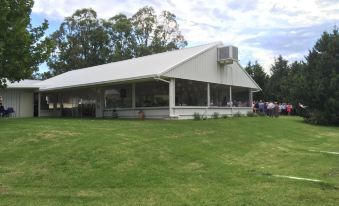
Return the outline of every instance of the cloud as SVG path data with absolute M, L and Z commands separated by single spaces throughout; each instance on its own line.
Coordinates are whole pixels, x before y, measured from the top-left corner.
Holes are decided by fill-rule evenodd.
M 293 0 L 244 0 L 240 1 L 234 0 L 215 0 L 211 1 L 195 0 L 125 0 L 125 1 L 113 0 L 36 0 L 33 9 L 33 16 L 43 17 L 54 22 L 61 22 L 66 16 L 70 16 L 76 9 L 85 8 L 93 8 L 98 14 L 99 18 L 108 18 L 113 16 L 118 13 L 123 13 L 129 16 L 133 14 L 140 8 L 147 5 L 154 7 L 156 11 L 168 10 L 176 15 L 181 30 L 191 46 L 209 42 L 222 41 L 226 44 L 231 44 L 239 47 L 239 56 L 243 65 L 246 65 L 249 60 L 253 61 L 258 60 L 268 72 L 270 67 L 276 57 L 281 54 L 290 60 L 301 60 L 307 54 L 307 50 L 313 47 L 315 42 L 320 36 L 322 32 L 331 30 L 335 24 L 339 23 L 339 2 L 336 0 L 301 0 L 297 1 Z

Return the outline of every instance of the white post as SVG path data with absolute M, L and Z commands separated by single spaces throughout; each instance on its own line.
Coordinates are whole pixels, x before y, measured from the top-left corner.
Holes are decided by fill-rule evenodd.
M 249 106 L 252 107 L 253 101 L 253 94 L 252 89 L 249 89 Z
M 175 106 L 175 79 L 173 78 L 170 79 L 169 88 L 169 111 L 170 117 L 174 116 L 175 114 L 174 108 Z
M 135 91 L 135 87 L 136 89 L 135 85 L 137 84 L 133 83 L 132 84 L 132 109 L 134 110 L 136 106 Z
M 42 93 L 38 92 L 38 117 L 40 117 L 41 103 L 41 94 Z
M 230 86 L 229 89 L 230 105 L 232 108 L 233 106 L 232 93 L 232 86 Z
M 102 118 L 104 115 L 104 89 L 101 88 L 97 88 L 96 91 L 96 108 L 95 113 L 96 118 Z
M 230 102 L 231 110 L 231 114 L 233 117 L 233 106 L 232 93 L 232 86 L 230 86 L 230 91 L 229 91 L 230 93 L 229 97 L 230 95 Z
M 207 83 L 207 107 L 211 106 L 210 105 L 210 83 Z

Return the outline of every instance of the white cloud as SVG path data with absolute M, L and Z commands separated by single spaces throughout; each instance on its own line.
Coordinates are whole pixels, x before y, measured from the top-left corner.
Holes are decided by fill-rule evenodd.
M 320 25 L 325 25 L 324 29 L 331 28 L 334 24 L 338 24 L 339 16 L 339 2 L 328 0 L 301 0 L 297 1 L 293 0 L 257 0 L 259 1 L 249 0 L 240 1 L 234 0 L 216 0 L 212 1 L 192 0 L 144 0 L 138 1 L 128 0 L 124 1 L 114 0 L 36 0 L 33 9 L 33 13 L 45 16 L 44 18 L 62 21 L 64 17 L 69 16 L 77 9 L 90 7 L 97 11 L 99 18 L 108 18 L 118 13 L 123 13 L 130 15 L 134 13 L 140 8 L 146 5 L 153 6 L 156 11 L 168 10 L 173 13 L 178 17 L 178 21 L 185 37 L 191 45 L 221 40 L 227 44 L 239 46 L 241 62 L 245 65 L 248 60 L 258 60 L 265 68 L 268 71 L 276 56 L 283 52 L 277 48 L 270 48 L 262 46 L 261 40 L 270 36 L 290 34 L 292 38 L 297 38 L 296 31 L 299 28 L 307 28 L 312 29 L 313 26 Z M 291 60 L 295 60 L 302 59 L 305 54 L 296 49 L 290 48 L 289 53 L 284 52 L 283 56 Z M 310 42 L 319 37 L 319 33 L 309 31 L 311 35 L 301 33 L 299 38 L 310 38 Z M 311 43 L 306 47 L 310 48 L 314 45 Z M 279 41 L 279 39 L 273 40 L 271 41 Z

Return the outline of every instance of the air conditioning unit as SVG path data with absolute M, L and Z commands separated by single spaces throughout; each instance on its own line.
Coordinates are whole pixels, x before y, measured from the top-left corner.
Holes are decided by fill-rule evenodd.
M 234 46 L 223 46 L 218 48 L 218 62 L 221 64 L 231 64 L 235 61 L 238 61 L 238 48 Z

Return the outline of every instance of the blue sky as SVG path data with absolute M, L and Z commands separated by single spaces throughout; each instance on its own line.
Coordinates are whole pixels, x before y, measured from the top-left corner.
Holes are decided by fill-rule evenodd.
M 339 0 L 236 0 L 143 0 L 137 1 L 129 0 L 36 0 L 31 16 L 33 25 L 39 25 L 45 19 L 49 20 L 50 27 L 46 34 L 49 34 L 56 30 L 65 17 L 71 15 L 76 9 L 85 8 L 93 8 L 98 14 L 99 18 L 109 18 L 119 13 L 123 13 L 130 17 L 133 14 L 140 8 L 147 5 L 152 7 L 158 12 L 165 10 L 169 11 L 175 14 L 181 30 L 187 41 L 189 46 L 218 41 L 222 41 L 226 44 L 234 45 L 239 47 L 239 57 L 241 64 L 245 66 L 248 61 L 257 61 L 264 66 L 267 73 L 276 56 L 280 54 L 287 59 L 291 61 L 298 60 L 303 60 L 304 57 L 324 31 L 331 31 L 335 25 L 339 26 Z M 46 71 L 48 66 L 42 65 L 40 71 Z

